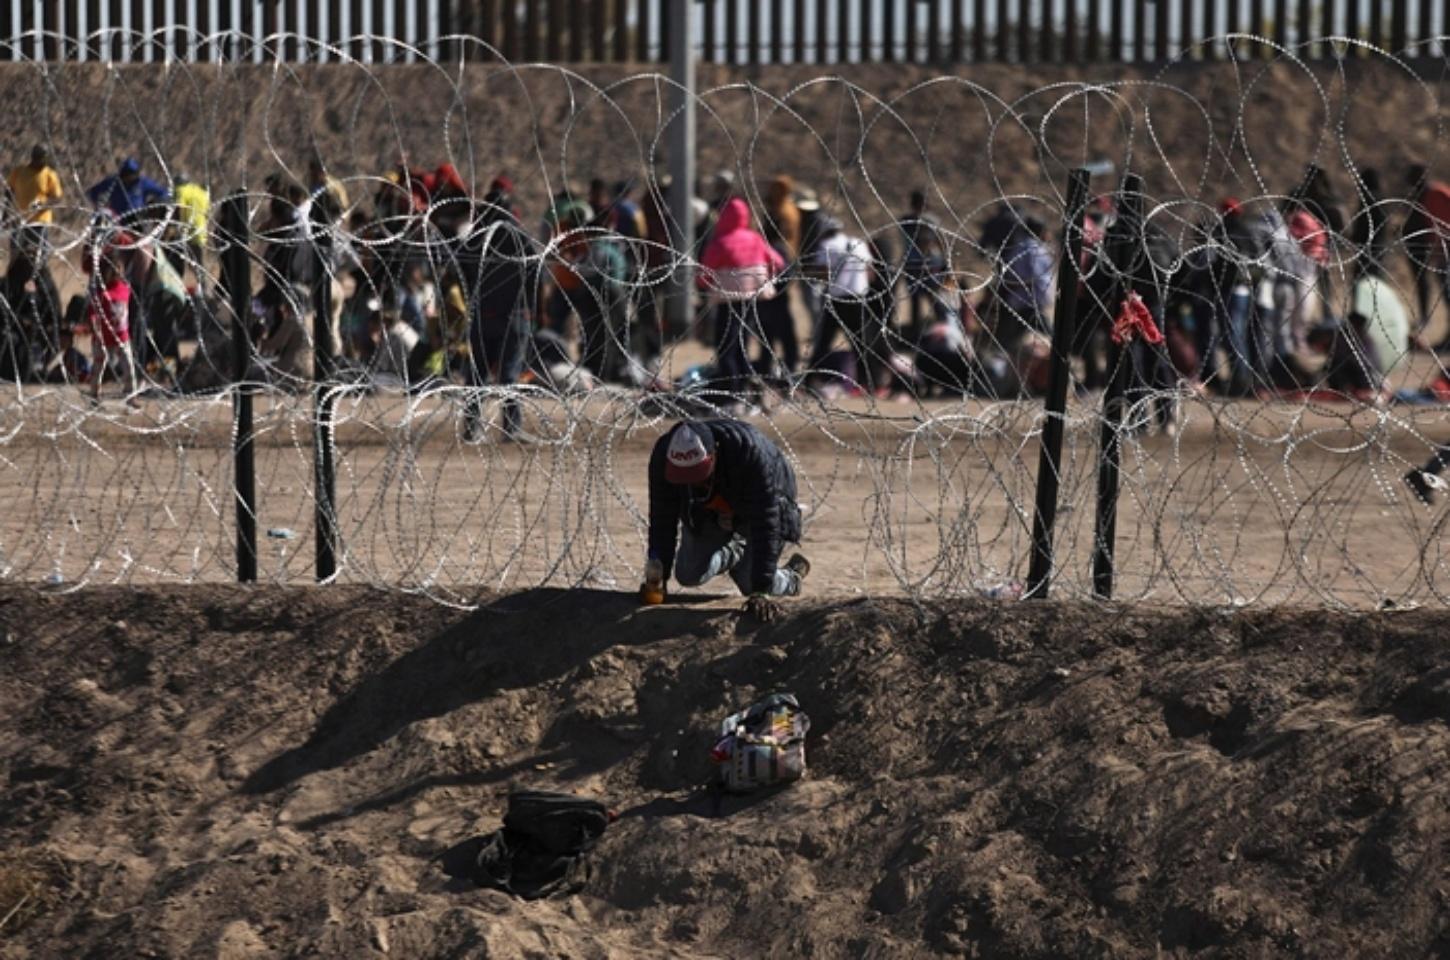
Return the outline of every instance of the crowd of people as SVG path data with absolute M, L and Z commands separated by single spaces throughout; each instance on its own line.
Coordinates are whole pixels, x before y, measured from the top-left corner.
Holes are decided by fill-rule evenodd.
M 760 185 L 740 185 L 730 170 L 715 175 L 693 204 L 694 248 L 676 252 L 664 201 L 669 182 L 604 181 L 559 190 L 531 227 L 506 174 L 476 192 L 451 163 L 426 171 L 401 164 L 381 177 L 342 180 L 314 158 L 303 172 L 268 177 L 252 222 L 260 280 L 248 317 L 248 376 L 296 389 L 312 379 L 320 350 L 332 375 L 414 390 L 438 383 L 509 384 L 532 379 L 562 390 L 621 383 L 651 389 L 698 389 L 727 408 L 746 409 L 771 393 L 1023 396 L 1045 389 L 1061 264 L 1041 207 L 1003 200 L 982 225 L 939 222 L 925 190 L 911 192 L 900 215 L 872 230 L 845 223 L 787 175 Z M 1401 195 L 1385 197 L 1376 170 L 1355 171 L 1346 203 L 1324 170 L 1312 166 L 1284 197 L 1243 202 L 1228 196 L 1194 221 L 1166 208 L 1142 210 L 1109 188 L 1083 211 L 1073 352 L 1080 390 L 1101 389 L 1121 362 L 1149 425 L 1172 430 L 1177 388 L 1232 396 L 1326 390 L 1374 401 L 1388 400 L 1387 375 L 1409 350 L 1450 348 L 1425 341 L 1437 274 L 1450 296 L 1444 241 L 1450 226 L 1450 187 L 1410 167 Z M 87 288 L 63 304 L 51 269 L 57 213 L 67 208 L 64 185 L 45 146 L 38 146 L 6 176 L 5 217 L 11 240 L 4 290 L 0 378 L 85 383 L 94 398 L 114 376 L 132 405 L 145 390 L 213 390 L 233 378 L 232 335 L 207 189 L 177 170 L 153 180 L 132 157 L 84 192 L 87 214 L 78 264 Z M 659 359 L 672 342 L 692 334 L 708 341 L 713 359 L 665 384 Z M 693 263 L 696 289 L 689 329 L 671 329 L 664 306 L 673 270 Z M 1113 334 L 1130 297 L 1160 334 L 1116 345 Z M 1390 251 L 1405 255 L 1418 294 L 1408 310 L 1390 279 Z M 503 427 L 520 428 L 518 404 L 503 404 Z M 467 410 L 470 431 L 479 430 L 483 411 L 475 398 Z M 75 348 L 78 334 L 89 334 L 89 355 Z

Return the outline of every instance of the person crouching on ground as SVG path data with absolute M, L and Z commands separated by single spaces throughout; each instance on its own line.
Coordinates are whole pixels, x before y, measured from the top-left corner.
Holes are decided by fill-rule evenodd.
M 661 603 L 671 572 L 682 586 L 695 587 L 728 573 L 747 598 L 746 612 L 760 621 L 774 621 L 781 611 L 769 598 L 798 595 L 811 566 L 801 554 L 792 555 L 783 567 L 777 565 L 785 543 L 798 543 L 802 534 L 795 476 L 782 451 L 754 426 L 729 419 L 680 422 L 656 442 L 650 459 L 648 556 L 642 599 Z

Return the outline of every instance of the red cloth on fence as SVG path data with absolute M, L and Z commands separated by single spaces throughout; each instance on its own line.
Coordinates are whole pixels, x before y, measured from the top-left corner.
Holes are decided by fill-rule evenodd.
M 1113 325 L 1111 335 L 1114 342 L 1121 345 L 1139 335 L 1145 342 L 1156 345 L 1163 343 L 1163 336 L 1153 319 L 1151 312 L 1142 299 L 1136 292 L 1130 290 Z
M 1321 266 L 1326 265 L 1329 260 L 1328 234 L 1323 224 L 1315 217 L 1306 211 L 1300 210 L 1293 213 L 1290 217 L 1288 226 L 1291 235 L 1298 243 L 1303 253 Z

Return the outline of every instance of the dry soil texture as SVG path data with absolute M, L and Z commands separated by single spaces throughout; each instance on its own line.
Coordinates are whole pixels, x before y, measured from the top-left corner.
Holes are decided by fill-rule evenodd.
M 619 593 L 543 591 L 497 597 L 473 614 L 360 588 L 282 590 L 203 586 L 180 589 L 94 589 L 58 598 L 13 588 L 0 593 L 0 783 L 0 850 L 44 876 L 48 892 L 38 917 L 0 931 L 0 957 L 663 957 L 1450 956 L 1450 665 L 1441 613 L 1218 612 L 1051 604 L 804 602 L 777 626 L 752 628 L 724 600 L 641 610 Z M 529 904 L 448 879 L 442 866 L 451 848 L 497 825 L 508 789 L 525 785 L 598 795 L 622 814 L 596 851 L 594 877 L 582 896 Z M 761 693 L 794 690 L 812 716 L 810 779 L 782 793 L 712 806 L 702 792 L 714 723 Z

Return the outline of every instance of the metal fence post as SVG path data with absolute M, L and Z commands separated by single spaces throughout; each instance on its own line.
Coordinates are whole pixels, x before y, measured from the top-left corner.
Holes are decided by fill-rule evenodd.
M 1132 374 L 1133 360 L 1130 344 L 1114 345 L 1110 351 L 1112 376 L 1104 398 L 1101 424 L 1094 546 L 1092 563 L 1094 595 L 1101 599 L 1111 599 L 1115 574 L 1116 510 L 1120 486 L 1120 462 L 1124 398 Z M 1141 240 L 1143 228 L 1143 180 L 1134 173 L 1124 177 L 1118 203 L 1119 218 L 1128 228 L 1118 233 L 1107 253 L 1111 263 L 1119 273 L 1107 305 L 1109 310 L 1115 309 L 1127 295 L 1131 282 L 1120 272 L 1129 268 Z
M 1408 5 L 1407 0 L 1393 0 L 1392 9 L 1391 32 L 1391 53 L 1402 54 L 1408 42 Z
M 671 255 L 674 259 L 666 308 L 669 331 L 688 330 L 692 319 L 691 297 L 692 275 L 688 261 L 693 254 L 695 238 L 692 201 L 694 192 L 696 150 L 695 137 L 695 65 L 693 47 L 693 31 L 697 16 L 694 0 L 669 0 L 669 29 L 666 43 L 671 82 L 669 105 L 672 114 L 668 134 L 670 185 L 665 198 L 669 212 Z
M 319 269 L 313 294 L 314 402 L 315 567 L 317 582 L 325 582 L 335 577 L 338 535 L 335 508 L 335 483 L 333 413 L 335 399 L 331 390 L 335 367 L 335 346 L 331 333 L 332 291 L 331 222 L 324 224 L 314 223 L 311 228 L 316 232 L 312 240 Z
M 1086 168 L 1076 168 L 1070 174 L 1064 216 L 1057 277 L 1057 290 L 1053 329 L 1050 377 L 1037 480 L 1032 559 L 1025 596 L 1042 600 L 1048 596 L 1053 565 L 1053 535 L 1060 480 L 1060 465 L 1067 393 L 1070 379 L 1069 356 L 1075 332 L 1075 319 L 1082 247 L 1082 221 L 1088 197 L 1090 173 Z
M 247 382 L 251 353 L 249 326 L 251 315 L 251 274 L 248 202 L 245 193 L 239 192 L 223 200 L 220 220 L 224 249 L 222 255 L 223 281 L 233 320 L 232 355 L 234 488 L 236 496 L 237 547 L 237 577 L 239 582 L 255 582 L 257 578 L 257 540 L 253 411 L 253 389 Z
M 1100 599 L 1112 599 L 1115 557 L 1116 509 L 1119 490 L 1121 434 L 1124 399 L 1132 368 L 1132 355 L 1124 346 L 1114 344 L 1110 349 L 1111 378 L 1104 397 L 1101 427 L 1094 548 L 1092 561 L 1093 593 Z

